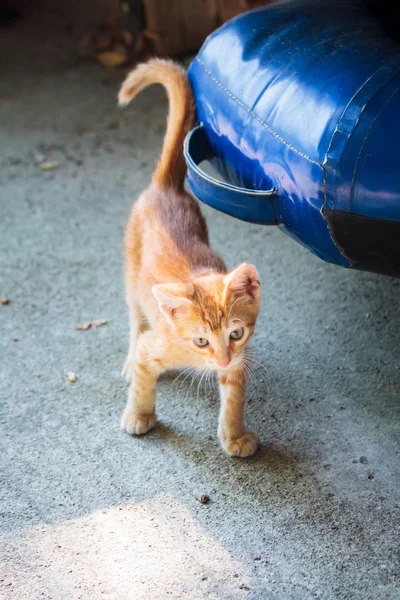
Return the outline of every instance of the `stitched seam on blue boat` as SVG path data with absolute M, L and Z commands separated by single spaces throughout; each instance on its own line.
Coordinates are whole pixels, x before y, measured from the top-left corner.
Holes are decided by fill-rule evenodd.
M 283 137 L 276 132 L 252 110 L 242 102 L 216 79 L 212 72 L 208 70 L 203 62 L 196 56 L 197 63 L 198 62 L 208 76 L 230 97 L 238 104 L 250 114 L 268 130 L 272 134 L 282 143 L 294 152 L 299 155 L 306 159 L 310 162 L 320 167 L 324 172 L 324 167 L 318 162 L 314 160 L 306 154 L 300 151 L 287 142 Z
M 328 146 L 325 156 L 324 162 L 330 160 L 330 155 L 329 155 L 332 145 L 334 139 L 337 133 L 341 133 L 345 135 L 349 136 L 351 132 L 341 130 L 340 127 L 349 108 L 353 103 L 358 94 L 363 90 L 368 83 L 376 73 L 376 72 L 368 78 L 357 90 L 350 99 L 344 108 L 341 114 L 337 123 L 336 127 L 333 132 L 330 140 Z M 360 114 L 359 116 L 356 123 L 360 117 Z
M 358 155 L 355 164 L 351 183 L 350 190 L 349 212 L 351 208 L 352 203 L 353 189 L 356 173 L 361 155 L 368 137 L 376 121 L 380 115 L 393 98 L 399 91 L 400 87 L 399 86 L 387 100 L 381 108 L 375 117 L 366 133 Z
M 388 59 L 382 66 L 369 76 L 367 80 L 359 87 L 350 99 L 343 110 L 339 118 L 336 129 L 333 131 L 326 153 L 324 163 L 329 159 L 329 155 L 333 141 L 335 136 L 338 132 L 348 136 L 348 138 L 353 131 L 342 131 L 340 127 L 347 113 L 349 108 L 353 105 L 356 99 L 360 94 L 368 85 L 375 78 L 381 74 L 384 69 L 389 65 L 389 66 L 393 63 L 393 59 Z M 365 107 L 364 105 L 361 109 L 357 117 L 353 123 L 353 129 L 357 124 L 360 118 Z M 394 73 L 386 83 L 396 77 L 398 73 Z M 380 90 L 375 90 L 374 95 L 379 91 Z M 371 97 L 369 100 L 373 99 Z M 379 82 L 379 76 L 378 79 Z

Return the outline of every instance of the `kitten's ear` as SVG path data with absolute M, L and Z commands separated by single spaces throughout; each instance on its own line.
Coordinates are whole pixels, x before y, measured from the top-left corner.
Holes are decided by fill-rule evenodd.
M 182 313 L 193 304 L 188 297 L 193 290 L 191 284 L 159 284 L 152 287 L 152 292 L 158 303 L 160 311 L 170 320 L 178 314 Z
M 228 274 L 225 278 L 225 288 L 224 295 L 226 299 L 230 295 L 238 298 L 241 297 L 246 297 L 258 302 L 260 298 L 260 284 L 258 272 L 254 266 L 245 262 Z

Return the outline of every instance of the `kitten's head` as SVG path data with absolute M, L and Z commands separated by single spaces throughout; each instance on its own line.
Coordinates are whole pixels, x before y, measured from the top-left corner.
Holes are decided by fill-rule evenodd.
M 253 333 L 259 310 L 260 298 L 260 285 L 258 273 L 254 266 L 244 263 L 228 274 L 212 274 L 200 276 L 191 283 L 156 284 L 152 289 L 160 310 L 185 343 L 198 354 L 200 364 L 212 369 L 225 370 L 240 364 L 244 350 Z

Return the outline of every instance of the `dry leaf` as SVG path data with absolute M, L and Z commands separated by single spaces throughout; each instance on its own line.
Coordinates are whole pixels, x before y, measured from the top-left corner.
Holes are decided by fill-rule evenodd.
M 76 327 L 77 330 L 87 330 L 91 328 L 97 328 L 103 325 L 107 324 L 107 321 L 103 319 L 99 319 L 95 320 L 92 320 L 81 324 Z
M 10 301 L 9 298 L 5 297 L 1 297 L 0 300 L 0 304 L 5 305 L 9 304 Z
M 68 372 L 67 371 L 66 376 L 70 382 L 75 383 L 77 380 L 76 375 L 72 372 Z
M 22 417 L 21 416 L 21 414 L 15 414 L 13 417 L 14 419 Z
M 49 171 L 53 170 L 59 166 L 59 164 L 58 162 L 48 161 L 44 161 L 39 164 L 40 168 L 44 171 Z
M 143 36 L 151 40 L 157 41 L 161 41 L 162 40 L 162 36 L 160 34 L 150 30 L 146 28 L 141 31 L 141 32 Z
M 100 64 L 107 68 L 114 68 L 126 63 L 129 59 L 129 53 L 128 48 L 133 45 L 133 37 L 129 30 L 124 28 L 124 24 L 120 14 L 111 14 L 108 18 L 97 26 L 93 31 L 85 33 L 81 38 L 80 43 L 81 50 L 87 54 L 92 52 Z
M 112 48 L 112 51 L 114 51 L 122 54 L 126 56 L 127 59 L 128 57 L 128 50 L 125 45 L 124 45 L 120 43 L 116 43 Z
M 105 52 L 96 53 L 96 57 L 99 62 L 103 66 L 107 68 L 113 68 L 121 65 L 125 63 L 128 59 L 128 54 L 125 48 L 119 47 L 118 50 L 107 51 Z
M 95 46 L 97 51 L 107 50 L 111 46 L 112 42 L 112 37 L 106 34 L 96 34 L 95 39 Z
M 129 30 L 123 30 L 121 33 L 121 38 L 124 43 L 128 46 L 130 46 L 131 45 L 133 41 L 133 37 Z

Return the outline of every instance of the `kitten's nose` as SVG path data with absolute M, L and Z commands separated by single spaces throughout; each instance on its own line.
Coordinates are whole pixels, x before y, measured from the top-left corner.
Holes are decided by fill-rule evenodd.
M 230 363 L 230 359 L 226 359 L 228 360 L 218 361 L 217 360 L 217 364 L 221 366 L 222 367 L 227 367 Z

